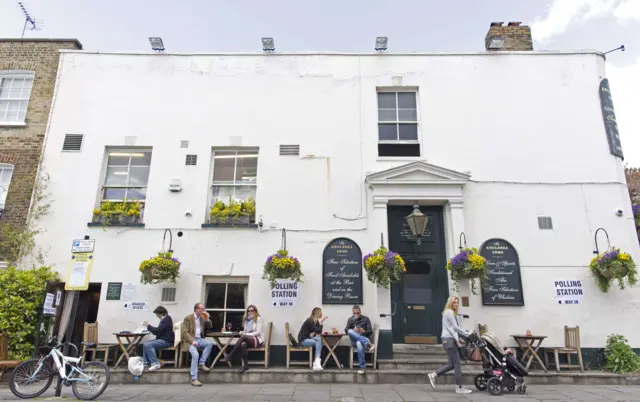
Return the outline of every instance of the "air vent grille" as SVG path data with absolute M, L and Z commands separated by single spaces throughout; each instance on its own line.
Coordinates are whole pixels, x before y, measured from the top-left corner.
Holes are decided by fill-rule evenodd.
M 197 163 L 197 155 L 186 155 L 186 163 L 184 163 L 188 166 L 195 166 Z
M 180 148 L 188 148 L 189 146 L 189 141 L 187 140 L 181 140 L 180 143 Z
M 83 139 L 83 134 L 66 134 L 64 141 L 62 151 L 80 151 L 82 147 Z
M 125 136 L 124 139 L 124 144 L 127 146 L 132 146 L 136 145 L 137 139 L 137 137 L 135 136 Z
M 280 149 L 279 151 L 281 156 L 298 156 L 300 153 L 300 146 L 298 145 L 280 145 Z
M 163 289 L 162 287 L 161 302 L 164 303 L 168 303 L 175 302 L 176 298 L 176 288 L 174 287 L 164 287 Z
M 544 230 L 549 230 L 553 229 L 552 218 L 550 217 L 538 217 L 538 223 L 539 229 Z

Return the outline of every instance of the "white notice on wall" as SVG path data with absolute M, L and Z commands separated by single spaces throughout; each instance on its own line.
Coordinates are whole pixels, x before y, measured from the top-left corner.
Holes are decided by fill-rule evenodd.
M 277 308 L 284 307 L 294 307 L 299 298 L 299 283 L 289 279 L 277 279 L 275 287 L 271 289 L 271 302 L 272 306 Z
M 581 304 L 583 300 L 584 296 L 584 289 L 581 280 L 555 280 L 554 285 L 555 295 L 557 304 L 563 305 L 570 304 L 574 305 Z
M 126 283 L 122 285 L 122 293 L 121 300 L 124 301 L 132 301 L 135 299 L 136 291 L 136 285 L 132 283 Z
M 136 311 L 148 311 L 149 309 L 147 302 L 138 302 L 130 301 L 132 302 L 128 302 L 124 303 L 124 308 L 125 310 Z
M 53 307 L 54 297 L 55 296 L 51 293 L 46 293 L 46 294 L 43 307 L 43 313 L 46 315 L 55 315 L 57 309 Z

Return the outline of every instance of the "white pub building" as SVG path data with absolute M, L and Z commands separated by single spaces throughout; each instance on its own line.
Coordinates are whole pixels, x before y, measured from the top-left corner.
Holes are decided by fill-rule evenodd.
M 153 308 L 163 304 L 176 322 L 191 312 L 195 302 L 203 302 L 218 327 L 237 327 L 248 304 L 256 304 L 265 322 L 273 322 L 273 360 L 286 343 L 285 322 L 294 335 L 316 305 L 328 316 L 324 330 L 343 330 L 354 303 L 380 328 L 379 359 L 390 358 L 393 344 L 440 342 L 441 312 L 448 296 L 457 293 L 462 297 L 463 326 L 473 330 L 481 323 L 509 345 L 513 334 L 531 333 L 548 336 L 543 346 L 564 346 L 564 326 L 580 326 L 582 348 L 602 348 L 609 333 L 625 334 L 633 347 L 640 347 L 636 318 L 640 304 L 639 287 L 600 292 L 589 272 L 596 230 L 604 227 L 612 245 L 640 258 L 618 137 L 607 131 L 600 95 L 606 74 L 605 55 L 595 51 L 533 51 L 528 26 L 491 24 L 485 51 L 474 53 L 292 53 L 219 54 L 115 53 L 63 50 L 41 168 L 50 175 L 51 213 L 38 222 L 44 230 L 36 242 L 48 252 L 47 259 L 66 281 L 70 265 L 72 240 L 88 236 L 96 241 L 86 307 L 80 309 L 99 323 L 99 341 L 113 343 L 113 332 L 136 329 L 144 319 L 154 324 Z M 359 246 L 358 259 L 381 246 L 381 236 L 386 246 L 403 256 L 408 270 L 389 290 L 370 283 L 363 269 L 351 289 L 330 289 L 331 268 L 323 260 L 324 249 L 336 239 L 347 238 Z M 466 280 L 457 291 L 445 268 L 447 260 L 457 253 L 461 245 L 509 255 L 507 274 L 490 277 L 492 289 L 474 294 Z M 304 277 L 294 297 L 282 303 L 262 276 L 265 259 L 283 246 L 283 228 L 286 232 L 286 249 L 301 261 Z M 141 284 L 139 263 L 170 247 L 182 264 L 177 283 Z M 215 201 L 255 199 L 255 214 L 247 221 L 225 225 L 210 216 Z M 109 223 L 95 218 L 93 210 L 126 200 L 143 202 L 140 215 Z M 415 237 L 405 219 L 416 206 L 429 218 L 425 232 Z M 608 247 L 604 230 L 598 233 L 599 251 Z M 150 310 L 130 310 L 131 303 L 146 303 Z

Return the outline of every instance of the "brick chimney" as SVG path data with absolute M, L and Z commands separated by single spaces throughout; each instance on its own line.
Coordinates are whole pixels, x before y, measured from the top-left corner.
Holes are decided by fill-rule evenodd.
M 488 51 L 533 51 L 531 31 L 530 27 L 521 25 L 521 22 L 509 22 L 506 27 L 503 22 L 492 22 L 485 38 L 485 49 Z

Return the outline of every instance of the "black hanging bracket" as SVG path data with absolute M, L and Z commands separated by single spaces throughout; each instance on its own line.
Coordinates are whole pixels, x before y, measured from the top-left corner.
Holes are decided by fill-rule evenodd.
M 169 246 L 168 251 L 169 253 L 173 253 L 172 246 L 172 233 L 170 229 L 166 229 L 163 236 L 163 244 L 162 248 L 164 253 L 165 251 L 165 245 L 167 233 L 169 233 Z
M 603 228 L 598 228 L 595 233 L 594 237 L 595 249 L 593 252 L 594 254 L 598 255 L 600 254 L 598 244 L 598 232 L 603 231 L 606 237 L 607 241 L 607 250 L 611 248 L 611 245 L 609 236 L 607 231 Z
M 466 237 L 467 236 L 463 233 L 465 232 L 461 232 L 459 238 L 459 250 L 461 251 L 465 248 L 467 248 Z M 463 240 L 464 242 L 464 248 L 463 245 Z

